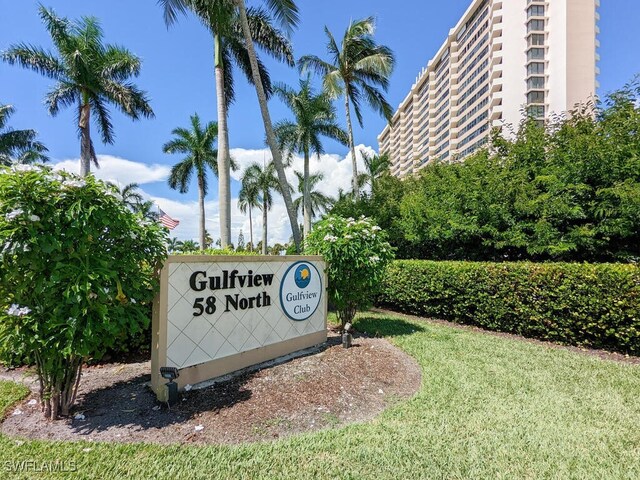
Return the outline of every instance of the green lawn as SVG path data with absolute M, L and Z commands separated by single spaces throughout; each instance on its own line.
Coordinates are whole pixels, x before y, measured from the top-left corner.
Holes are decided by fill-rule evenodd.
M 4 417 L 5 413 L 12 405 L 26 397 L 28 395 L 29 391 L 27 387 L 16 383 L 0 380 L 0 419 Z
M 418 361 L 423 371 L 423 385 L 417 396 L 388 410 L 373 421 L 336 430 L 313 433 L 275 442 L 234 447 L 171 447 L 83 443 L 19 442 L 0 435 L 0 460 L 73 461 L 77 463 L 76 478 L 186 478 L 282 478 L 305 479 L 329 478 L 418 479 L 426 478 L 521 479 L 533 478 L 640 479 L 640 368 L 567 351 L 445 326 L 368 314 L 357 322 L 358 329 L 383 334 Z M 0 406 L 17 399 L 24 393 L 0 383 Z M 9 472 L 2 479 L 13 478 Z

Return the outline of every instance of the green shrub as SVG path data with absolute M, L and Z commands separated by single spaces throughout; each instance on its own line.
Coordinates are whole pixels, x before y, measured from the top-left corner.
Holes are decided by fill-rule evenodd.
M 637 265 L 614 264 L 511 263 L 438 262 L 432 261 L 409 260 L 393 262 L 387 270 L 378 304 L 409 313 L 476 325 L 489 329 L 567 344 L 612 350 L 633 354 L 640 354 L 640 269 Z
M 42 404 L 46 417 L 54 419 L 60 414 L 66 415 L 74 401 L 80 378 L 81 365 L 89 358 L 98 358 L 124 338 L 142 331 L 149 323 L 149 307 L 157 287 L 156 271 L 166 254 L 166 233 L 159 223 L 147 221 L 127 208 L 108 186 L 91 176 L 83 178 L 64 173 L 54 173 L 49 169 L 22 165 L 0 169 L 0 327 L 0 344 L 4 350 L 27 356 L 34 360 L 40 382 Z
M 327 263 L 329 302 L 335 307 L 338 319 L 343 327 L 348 322 L 352 321 L 358 309 L 366 308 L 372 303 L 388 263 L 393 257 L 393 251 L 387 240 L 386 233 L 364 216 L 359 219 L 329 216 L 316 224 L 313 230 L 305 240 L 306 254 L 321 254 Z

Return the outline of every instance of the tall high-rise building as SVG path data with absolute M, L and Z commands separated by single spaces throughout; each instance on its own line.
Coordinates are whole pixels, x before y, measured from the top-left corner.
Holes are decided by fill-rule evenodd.
M 392 175 L 402 177 L 415 172 L 432 160 L 462 159 L 487 143 L 492 128 L 510 125 L 517 128 L 525 113 L 543 121 L 552 114 L 561 114 L 591 99 L 595 94 L 597 86 L 598 12 L 599 0 L 474 0 L 437 53 L 420 74 L 408 94 L 395 113 L 392 121 L 378 137 L 380 152 L 390 154 Z

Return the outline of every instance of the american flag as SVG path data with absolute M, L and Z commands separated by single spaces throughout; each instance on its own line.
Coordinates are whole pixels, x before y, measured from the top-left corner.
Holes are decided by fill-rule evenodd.
M 170 230 L 172 230 L 179 225 L 180 221 L 172 218 L 161 209 L 159 207 L 159 220 L 162 225 L 166 227 Z

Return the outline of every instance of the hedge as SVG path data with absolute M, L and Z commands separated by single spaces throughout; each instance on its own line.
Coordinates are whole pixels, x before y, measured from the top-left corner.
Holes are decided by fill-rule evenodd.
M 387 271 L 377 305 L 408 313 L 475 325 L 492 330 L 511 333 L 565 344 L 617 351 L 636 355 L 640 354 L 640 266 L 629 264 L 584 264 L 562 263 L 486 263 L 409 260 L 392 262 Z

